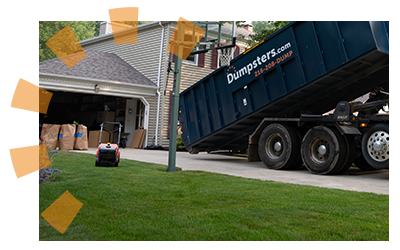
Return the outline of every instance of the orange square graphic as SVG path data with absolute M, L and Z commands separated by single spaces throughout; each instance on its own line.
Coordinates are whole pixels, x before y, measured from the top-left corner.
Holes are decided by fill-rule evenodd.
M 137 7 L 125 7 L 121 8 L 109 9 L 110 20 L 113 21 L 129 21 L 138 22 L 138 14 L 139 8 Z
M 15 88 L 13 96 L 10 107 L 15 109 L 19 109 L 37 113 L 39 113 L 39 95 L 37 94 L 39 90 L 39 86 L 36 85 L 20 77 L 18 80 L 17 85 Z
M 137 35 L 138 17 L 138 13 L 139 7 L 127 7 L 124 8 L 109 9 L 110 20 L 114 38 L 115 45 L 128 44 L 137 44 Z
M 66 191 L 44 211 L 40 215 L 52 226 L 61 233 L 64 234 L 67 229 L 72 222 L 83 205 L 83 204 L 67 191 Z
M 38 86 L 39 96 L 39 113 L 41 113 L 46 114 L 53 94 L 50 92 L 46 90 L 39 87 Z
M 40 146 L 39 144 L 39 170 L 44 168 L 50 166 L 51 164 L 47 151 L 47 148 L 45 144 L 41 144 Z
M 17 178 L 24 176 L 51 165 L 47 152 L 46 144 L 41 144 L 43 145 L 38 145 L 26 147 L 10 149 L 10 153 L 12 161 Z
M 180 17 L 175 28 L 168 45 L 167 51 L 170 52 L 184 60 L 188 57 L 193 50 L 200 41 L 200 39 L 205 35 L 205 30 L 193 23 L 181 17 Z
M 75 35 L 69 25 L 62 29 L 58 32 L 45 43 L 70 69 L 74 66 L 80 61 L 87 56 Z
M 13 166 L 14 170 L 15 176 L 18 179 L 33 173 L 37 171 L 39 171 L 39 145 L 32 145 L 30 146 L 21 147 L 15 148 L 11 148 L 7 151 L 10 153 L 11 162 Z
M 113 32 L 114 40 L 115 45 L 130 44 L 137 44 L 137 23 L 136 25 L 128 24 L 126 23 L 131 23 L 133 22 L 125 21 L 112 21 L 111 24 Z
M 12 107 L 32 111 L 41 113 L 46 114 L 50 102 L 53 94 L 50 92 L 22 79 L 20 79 L 16 88 L 13 98 L 11 106 Z

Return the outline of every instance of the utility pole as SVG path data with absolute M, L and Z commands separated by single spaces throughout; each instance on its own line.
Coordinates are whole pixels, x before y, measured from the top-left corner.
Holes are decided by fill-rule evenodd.
M 177 132 L 177 128 L 179 108 L 179 98 L 180 86 L 181 74 L 182 58 L 178 56 L 175 56 L 174 76 L 172 97 L 171 102 L 171 112 L 170 127 L 169 150 L 168 165 L 167 172 L 176 172 L 176 148 Z M 176 47 L 177 55 L 183 55 L 183 47 L 184 29 L 184 25 L 182 22 L 178 22 L 179 27 L 178 28 L 178 34 L 177 43 Z
M 175 60 L 174 75 L 173 88 L 172 97 L 171 99 L 172 103 L 171 108 L 170 131 L 169 146 L 169 150 L 168 167 L 167 172 L 175 172 L 176 170 L 175 165 L 176 167 L 176 149 L 177 131 L 177 127 L 179 107 L 179 97 L 180 85 L 181 71 L 182 59 L 176 55 Z

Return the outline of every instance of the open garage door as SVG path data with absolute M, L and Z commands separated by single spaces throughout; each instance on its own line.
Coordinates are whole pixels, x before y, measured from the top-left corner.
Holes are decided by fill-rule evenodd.
M 47 114 L 40 114 L 39 117 L 40 124 L 46 123 L 55 124 L 71 124 L 75 122 L 87 126 L 89 135 L 91 131 L 96 131 L 100 130 L 100 124 L 105 121 L 112 122 L 120 122 L 122 125 L 121 143 L 129 146 L 133 137 L 134 133 L 137 129 L 147 129 L 147 124 L 148 118 L 145 111 L 146 106 L 140 98 L 130 98 L 106 95 L 100 95 L 58 91 L 51 91 L 53 94 L 48 110 Z M 109 130 L 113 130 L 115 126 L 110 124 L 105 127 Z M 109 139 L 117 142 L 117 133 L 114 133 L 114 138 Z

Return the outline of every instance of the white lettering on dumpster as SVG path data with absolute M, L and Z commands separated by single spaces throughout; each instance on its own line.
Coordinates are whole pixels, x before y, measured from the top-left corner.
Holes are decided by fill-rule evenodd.
M 233 65 L 229 66 L 227 70 L 227 77 L 228 85 L 246 75 L 250 75 L 254 69 L 256 77 L 265 71 L 278 64 L 282 61 L 282 58 L 286 59 L 286 58 L 291 56 L 293 52 L 286 53 L 284 57 L 278 57 L 279 60 L 275 60 L 266 65 L 265 64 L 272 60 L 277 56 L 287 50 L 291 48 L 291 43 L 289 42 L 284 45 L 278 48 L 279 49 L 274 48 L 268 51 L 260 56 L 258 56 L 252 61 L 245 66 L 237 70 Z M 261 68 L 258 71 L 257 68 L 259 67 Z

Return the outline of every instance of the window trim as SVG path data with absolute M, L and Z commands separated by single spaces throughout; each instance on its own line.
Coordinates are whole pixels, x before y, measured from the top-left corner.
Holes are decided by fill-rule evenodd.
M 198 54 L 195 54 L 194 57 L 194 61 L 186 60 L 182 60 L 182 64 L 183 63 L 191 65 L 198 66 Z

